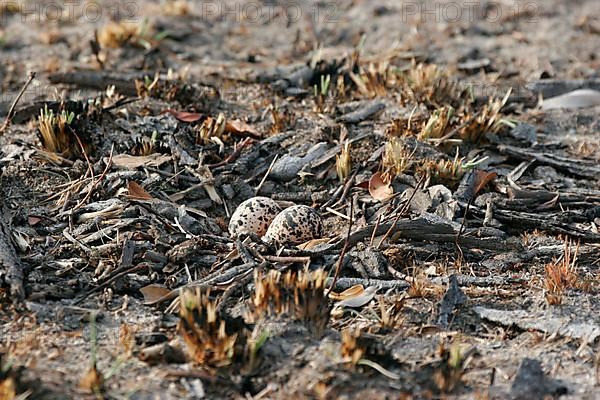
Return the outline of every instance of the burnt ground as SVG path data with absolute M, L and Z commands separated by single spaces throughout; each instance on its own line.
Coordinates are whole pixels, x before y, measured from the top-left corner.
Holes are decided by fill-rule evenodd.
M 598 50 L 600 15 L 595 0 L 527 2 L 374 2 L 362 1 L 310 2 L 139 2 L 84 2 L 60 9 L 52 2 L 0 2 L 0 111 L 5 117 L 31 71 L 37 72 L 18 103 L 10 125 L 0 137 L 2 219 L 0 233 L 2 398 L 62 399 L 67 398 L 161 399 L 214 398 L 594 398 L 598 396 L 600 192 L 600 102 L 595 92 L 586 108 L 559 98 L 560 108 L 544 106 L 540 99 L 600 85 Z M 252 237 L 236 241 L 226 232 L 229 217 L 238 204 L 257 193 L 285 204 L 306 204 L 318 210 L 324 221 L 323 240 L 305 247 L 268 245 Z M 264 317 L 252 302 L 263 280 L 251 278 L 256 271 L 299 271 L 324 269 L 334 295 L 354 285 L 355 295 L 325 298 L 322 284 L 305 297 L 319 306 L 300 321 L 292 311 Z M 191 356 L 178 324 L 178 289 L 194 284 L 209 292 L 230 335 L 238 335 L 233 353 Z M 61 128 L 54 119 L 51 139 L 42 137 L 39 116 L 47 108 L 69 120 Z M 348 140 L 351 162 L 340 180 L 336 171 L 336 158 Z M 201 322 L 191 341 L 203 346 Z M 93 363 L 102 379 L 89 379 Z

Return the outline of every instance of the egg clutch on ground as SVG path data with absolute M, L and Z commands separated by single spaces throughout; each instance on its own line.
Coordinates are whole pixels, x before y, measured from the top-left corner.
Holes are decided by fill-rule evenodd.
M 229 225 L 229 232 L 232 237 L 237 237 L 243 234 L 255 234 L 262 238 L 266 243 L 279 245 L 298 244 L 322 237 L 323 233 L 323 225 L 322 220 L 318 212 L 309 206 L 301 205 L 292 206 L 283 210 L 274 200 L 266 197 L 253 197 L 241 203 L 232 215 Z
M 247 199 L 239 205 L 231 217 L 228 228 L 229 232 L 232 237 L 237 237 L 243 234 L 253 233 L 261 237 L 266 233 L 269 226 L 273 220 L 282 210 L 280 206 L 273 199 L 258 196 Z

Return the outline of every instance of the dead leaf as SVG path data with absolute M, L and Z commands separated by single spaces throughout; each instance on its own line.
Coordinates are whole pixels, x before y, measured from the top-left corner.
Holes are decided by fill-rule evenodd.
M 364 292 L 364 288 L 362 284 L 357 284 L 347 289 L 340 293 L 332 292 L 329 295 L 330 298 L 334 300 L 343 300 L 350 297 L 357 296 L 363 293 Z
M 474 181 L 474 188 L 475 186 L 474 194 L 475 196 L 490 182 L 498 176 L 495 172 L 489 172 L 481 170 L 477 170 Z
M 128 184 L 128 196 L 130 199 L 143 200 L 152 200 L 153 198 L 143 187 L 134 181 L 129 181 Z
M 369 187 L 369 180 L 364 180 L 366 181 L 362 181 L 356 184 L 355 187 L 358 187 L 364 189 L 368 189 Z
M 560 195 L 556 193 L 555 197 L 540 205 L 535 209 L 540 210 L 548 210 L 554 208 L 557 204 L 560 197 Z
M 350 296 L 343 300 L 336 303 L 336 306 L 344 307 L 355 308 L 361 307 L 369 303 L 374 297 L 378 289 L 378 286 L 370 286 L 361 293 L 354 296 Z
M 384 182 L 382 178 L 382 175 L 379 171 L 370 178 L 369 183 L 369 192 L 373 198 L 377 200 L 382 201 L 386 200 L 393 196 L 394 192 L 392 187 Z
M 28 218 L 28 222 L 30 226 L 34 226 L 38 224 L 42 221 L 42 218 L 34 215 L 29 215 Z
M 543 110 L 562 109 L 573 109 L 591 107 L 600 105 L 600 92 L 595 90 L 587 89 L 580 89 L 544 100 L 543 101 L 541 107 Z
M 329 238 L 322 238 L 318 239 L 313 239 L 304 243 L 300 244 L 296 246 L 298 249 L 305 250 L 309 250 L 314 248 L 320 245 L 321 244 L 325 244 L 331 239 Z
M 0 400 L 12 400 L 17 398 L 16 391 L 16 386 L 15 381 L 12 377 L 8 377 L 0 381 Z
M 262 136 L 256 129 L 245 122 L 238 119 L 234 120 L 228 120 L 225 126 L 225 130 L 227 133 L 241 135 L 247 135 L 256 139 L 260 139 Z
M 79 386 L 83 389 L 92 393 L 98 392 L 103 384 L 104 379 L 102 373 L 98 371 L 94 364 L 85 374 L 80 381 Z
M 144 297 L 144 304 L 148 305 L 153 304 L 170 293 L 171 291 L 165 287 L 160 285 L 154 284 L 150 284 L 140 289 L 140 291 Z
M 157 167 L 171 160 L 171 157 L 168 155 L 156 153 L 146 156 L 133 156 L 126 154 L 121 154 L 113 156 L 112 162 L 115 166 L 119 168 L 130 169 L 134 169 L 143 166 L 148 166 Z
M 189 122 L 187 123 L 195 122 L 203 118 L 205 116 L 204 115 L 200 113 L 180 111 L 175 110 L 171 109 L 167 109 L 162 112 L 164 113 L 168 113 L 172 115 L 178 120 L 182 122 Z

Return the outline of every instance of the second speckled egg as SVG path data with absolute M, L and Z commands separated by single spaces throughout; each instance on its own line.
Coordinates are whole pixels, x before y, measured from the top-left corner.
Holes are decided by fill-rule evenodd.
M 323 233 L 323 225 L 321 217 L 313 208 L 303 205 L 297 205 L 285 209 L 278 214 L 272 222 L 264 236 L 264 240 L 269 243 L 275 243 L 280 245 L 291 244 L 298 244 L 322 237 Z
M 237 237 L 242 234 L 246 234 L 253 233 L 262 236 L 266 233 L 269 226 L 273 220 L 281 211 L 281 207 L 272 199 L 265 197 L 258 196 L 246 200 L 239 205 L 231 217 L 228 228 L 229 232 L 232 237 Z

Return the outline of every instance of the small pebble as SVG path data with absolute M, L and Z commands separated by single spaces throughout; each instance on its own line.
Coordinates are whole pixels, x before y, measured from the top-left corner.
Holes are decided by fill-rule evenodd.
M 237 208 L 231 217 L 228 228 L 229 232 L 232 237 L 237 237 L 243 234 L 253 233 L 261 237 L 266 233 L 269 226 L 273 220 L 281 211 L 281 207 L 273 200 L 268 197 L 253 197 L 241 203 Z
M 303 205 L 297 205 L 285 209 L 277 215 L 270 225 L 263 239 L 266 243 L 275 243 L 279 245 L 294 244 L 298 244 L 306 242 L 313 239 L 321 238 L 323 234 L 323 225 L 321 217 L 313 208 Z

